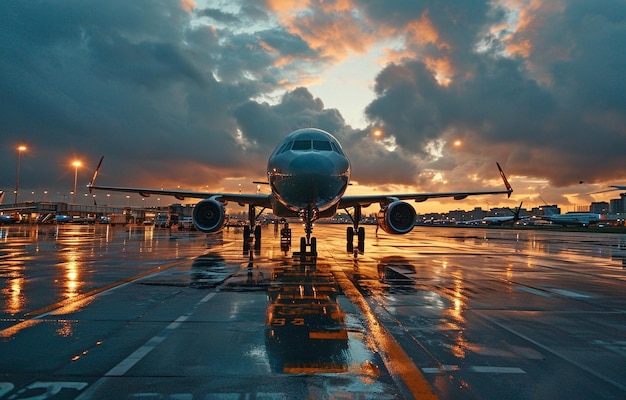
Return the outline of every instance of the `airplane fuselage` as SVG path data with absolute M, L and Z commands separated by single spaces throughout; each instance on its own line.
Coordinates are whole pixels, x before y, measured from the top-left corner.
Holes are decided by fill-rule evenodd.
M 570 225 L 589 226 L 590 224 L 599 222 L 601 219 L 601 215 L 594 213 L 568 213 L 564 214 L 554 214 L 543 217 L 547 219 L 556 224 L 563 225 L 565 226 Z
M 319 217 L 332 216 L 335 212 L 339 201 L 345 192 L 349 182 L 350 174 L 350 163 L 337 140 L 330 134 L 322 130 L 309 128 L 297 130 L 286 137 L 276 148 L 268 160 L 267 169 L 267 174 L 272 193 L 271 201 L 273 210 L 276 215 L 281 217 L 296 216 L 303 212 L 311 212 L 315 219 Z

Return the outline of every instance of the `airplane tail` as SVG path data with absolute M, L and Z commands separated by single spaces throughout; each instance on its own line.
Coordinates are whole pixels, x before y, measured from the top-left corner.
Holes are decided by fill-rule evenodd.
M 0 205 L 1 205 L 5 195 L 5 192 L 1 190 L 0 191 Z
M 104 158 L 104 156 L 102 156 L 98 164 L 88 185 L 90 194 L 92 191 L 92 187 L 94 184 Z
M 511 194 L 513 191 L 512 187 L 509 182 L 500 165 L 498 162 L 496 162 L 499 172 L 504 183 L 508 192 L 508 196 L 506 197 L 510 198 Z
M 514 217 L 513 220 L 515 222 L 520 220 L 520 214 L 523 202 L 523 200 L 518 207 L 514 210 L 510 208 L 507 209 L 512 212 Z

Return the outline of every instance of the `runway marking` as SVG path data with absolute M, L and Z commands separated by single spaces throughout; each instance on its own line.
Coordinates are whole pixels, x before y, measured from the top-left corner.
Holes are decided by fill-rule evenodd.
M 87 303 L 93 297 L 107 293 L 124 287 L 133 282 L 148 278 L 162 273 L 187 260 L 177 260 L 177 261 L 169 263 L 134 276 L 93 290 L 70 299 L 64 300 L 40 309 L 29 312 L 25 316 L 34 315 L 32 318 L 26 319 L 0 331 L 0 338 L 8 338 L 13 336 L 23 330 L 31 327 L 41 322 L 43 318 L 49 315 L 56 315 L 73 312 L 82 305 Z
M 159 344 L 165 340 L 169 334 L 179 327 L 185 321 L 192 315 L 197 306 L 206 302 L 216 295 L 216 292 L 212 292 L 199 301 L 193 308 L 193 310 L 179 317 L 151 339 L 104 375 L 105 377 L 116 376 L 122 376 L 149 353 Z
M 526 292 L 531 294 L 538 295 L 543 297 L 552 298 L 552 296 L 550 293 L 543 291 L 527 287 L 519 286 L 515 286 L 515 290 Z
M 469 369 L 470 371 L 480 373 L 486 373 L 509 374 L 525 374 L 526 372 L 520 368 L 514 367 L 503 367 L 481 366 L 471 366 Z
M 546 288 L 549 290 L 565 297 L 576 298 L 590 298 L 591 296 L 576 292 L 568 290 L 549 287 L 550 288 Z
M 533 339 L 526 335 L 521 333 L 492 317 L 482 314 L 481 314 L 483 318 L 505 330 L 535 345 L 544 350 L 549 352 L 588 373 L 618 388 L 623 391 L 626 390 L 626 385 L 612 379 L 592 369 L 592 367 L 585 365 L 566 355 Z
M 527 374 L 523 369 L 516 367 L 505 367 L 483 366 L 471 366 L 467 369 L 472 372 L 480 373 L 503 374 Z M 426 367 L 422 368 L 422 372 L 429 374 L 438 374 L 448 372 L 461 371 L 461 368 L 457 365 L 442 365 L 441 368 L 435 367 L 430 368 Z
M 399 379 L 410 392 L 414 398 L 422 400 L 432 400 L 438 398 L 424 376 L 416 366 L 413 361 L 404 351 L 400 345 L 377 318 L 365 299 L 354 285 L 341 269 L 333 269 L 333 274 L 344 293 L 352 303 L 356 305 L 361 311 L 365 318 L 368 329 L 372 333 L 372 337 L 377 338 L 373 343 L 377 348 L 386 367 L 394 379 Z
M 108 381 L 112 377 L 118 377 L 122 376 L 158 345 L 174 330 L 180 326 L 182 322 L 186 321 L 200 305 L 206 303 L 215 296 L 218 292 L 211 292 L 196 303 L 189 312 L 179 317 L 151 339 L 121 362 L 99 379 L 75 400 L 91 399 L 96 394 L 98 389 Z

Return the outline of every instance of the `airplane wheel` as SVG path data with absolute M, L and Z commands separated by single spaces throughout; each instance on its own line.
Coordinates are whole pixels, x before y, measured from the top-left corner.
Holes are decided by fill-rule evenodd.
M 261 226 L 256 226 L 254 232 L 255 243 L 254 244 L 255 250 L 260 250 L 261 246 Z
M 352 253 L 354 249 L 354 243 L 353 245 L 354 237 L 354 228 L 352 227 L 348 227 L 347 230 L 346 241 L 347 239 L 347 244 L 346 248 L 348 253 Z
M 250 238 L 250 227 L 248 226 L 244 226 L 243 233 L 243 245 L 244 251 L 245 251 L 249 250 L 250 244 L 249 242 Z
M 364 251 L 365 231 L 366 230 L 362 227 L 361 226 L 358 230 L 358 251 L 361 253 L 365 252 Z
M 317 254 L 316 243 L 316 239 L 317 238 L 313 237 L 311 239 L 311 253 L 315 255 Z
M 303 256 L 306 252 L 306 238 L 302 237 L 301 236 L 300 243 L 300 252 Z

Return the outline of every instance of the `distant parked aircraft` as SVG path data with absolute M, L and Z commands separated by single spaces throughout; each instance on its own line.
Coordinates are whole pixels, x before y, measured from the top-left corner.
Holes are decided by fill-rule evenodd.
M 600 214 L 594 213 L 573 212 L 569 212 L 565 214 L 551 214 L 549 211 L 548 214 L 539 218 L 543 219 L 548 220 L 556 224 L 564 226 L 578 226 L 587 227 L 591 224 L 597 223 L 602 219 Z
M 523 201 L 515 210 L 508 208 L 506 208 L 514 214 L 510 216 L 488 216 L 483 218 L 482 222 L 489 225 L 512 225 L 521 220 L 521 219 L 525 219 L 528 217 L 520 217 L 520 213 Z

